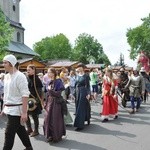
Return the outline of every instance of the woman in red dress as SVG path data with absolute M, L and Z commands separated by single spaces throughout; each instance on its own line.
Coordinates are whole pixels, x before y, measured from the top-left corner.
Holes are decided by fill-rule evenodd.
M 111 116 L 115 118 L 117 118 L 117 114 L 116 116 L 118 110 L 117 107 L 117 98 L 115 94 L 115 81 L 113 77 L 113 73 L 111 69 L 109 68 L 107 68 L 105 74 L 104 78 L 103 79 L 103 92 L 102 90 L 103 104 L 102 112 L 101 114 L 102 122 L 107 122 L 109 117 L 110 116 Z

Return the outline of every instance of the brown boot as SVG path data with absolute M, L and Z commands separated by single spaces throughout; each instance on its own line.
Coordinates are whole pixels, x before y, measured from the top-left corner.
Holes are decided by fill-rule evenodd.
M 33 131 L 32 128 L 27 128 L 27 132 L 29 136 Z
M 39 135 L 39 134 L 38 130 L 34 130 L 30 135 L 30 137 L 33 137 Z

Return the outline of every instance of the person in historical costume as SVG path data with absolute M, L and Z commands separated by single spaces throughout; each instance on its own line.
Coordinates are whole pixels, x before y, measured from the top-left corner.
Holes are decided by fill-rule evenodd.
M 150 59 L 143 50 L 142 52 L 141 50 L 141 52 L 138 59 L 138 64 L 140 64 L 142 68 L 143 66 L 146 71 L 147 72 L 149 72 L 150 70 Z
M 69 82 L 68 83 L 70 90 L 70 96 L 69 96 L 71 100 L 71 102 L 75 102 L 75 96 L 74 98 L 75 89 L 75 85 L 76 79 L 75 72 L 72 70 L 71 69 L 69 76 L 68 75 Z M 67 115 L 64 115 L 64 120 L 66 125 L 70 125 L 73 121 L 73 120 L 69 111 L 68 110 Z
M 74 130 L 78 131 L 82 130 L 84 127 L 84 122 L 87 121 L 88 125 L 90 124 L 90 120 L 91 116 L 90 112 L 91 110 L 89 101 L 90 97 L 90 85 L 89 81 L 90 79 L 88 75 L 84 72 L 85 65 L 81 63 L 79 63 L 77 67 L 78 71 L 78 73 L 76 79 L 75 93 L 76 103 L 76 110 L 74 123 L 74 127 L 76 127 L 76 129 Z
M 43 85 L 41 81 L 37 75 L 36 74 L 36 68 L 33 64 L 27 66 L 27 73 L 28 85 L 30 93 L 30 97 L 28 98 L 31 98 L 35 100 L 35 102 L 31 100 L 31 102 L 29 99 L 28 106 L 29 104 L 28 108 L 29 106 L 28 113 L 28 119 L 26 125 L 27 125 L 27 129 L 28 135 L 29 133 L 31 137 L 37 136 L 39 133 L 39 129 L 38 131 L 39 125 L 39 114 L 43 113 L 42 112 L 42 104 L 43 106 L 42 97 L 42 89 Z M 34 122 L 34 130 L 32 130 L 31 122 L 30 117 L 32 117 Z
M 57 74 L 55 69 L 51 68 L 49 68 L 48 71 L 49 76 L 51 76 L 51 82 L 49 83 L 47 97 L 44 108 L 45 110 L 44 123 L 43 128 L 44 134 L 47 140 L 47 142 L 59 142 L 66 133 L 66 130 L 64 120 L 64 114 L 62 110 L 62 106 L 61 103 L 58 103 L 57 100 L 60 97 L 62 97 L 61 94 L 64 89 L 65 89 L 63 83 L 61 79 L 56 79 Z
M 3 150 L 12 150 L 15 140 L 16 133 L 25 147 L 25 149 L 23 150 L 33 150 L 29 136 L 27 133 L 24 125 L 27 120 L 28 116 L 27 115 L 27 106 L 28 98 L 30 93 L 28 88 L 28 84 L 26 76 L 18 70 L 18 65 L 19 65 L 15 56 L 10 54 L 8 55 L 6 55 L 3 59 L 3 63 L 5 70 L 7 73 L 4 78 L 4 105 L 3 110 L 1 113 L 1 115 L 6 114 L 8 119 L 7 122 L 5 133 L 4 143 Z
M 4 89 L 4 78 L 5 74 L 3 73 L 1 73 L 0 76 L 0 98 L 1 108 L 1 112 L 3 108 L 3 103 Z
M 68 79 L 69 77 L 69 82 L 70 94 L 70 98 L 73 103 L 75 100 L 74 93 L 75 95 L 75 88 L 76 76 L 74 71 L 72 70 L 71 69 Z
M 130 92 L 130 96 L 131 106 L 132 109 L 130 113 L 133 114 L 136 112 L 134 111 L 138 111 L 139 107 L 140 109 L 141 100 L 141 96 L 143 96 L 145 92 L 145 83 L 143 77 L 140 76 L 138 71 L 135 69 L 133 71 L 133 75 L 129 80 L 126 86 L 124 87 L 127 88 L 129 87 Z M 136 105 L 135 107 L 135 100 L 137 104 Z M 136 110 L 135 109 L 136 107 Z
M 117 74 L 113 74 L 114 84 L 114 94 L 113 92 L 114 96 L 113 94 L 114 101 L 112 101 L 115 109 L 115 112 L 114 110 L 115 115 L 114 119 L 117 119 L 118 117 L 118 85 L 120 81 L 119 76 Z
M 121 101 L 122 104 L 125 108 L 126 106 L 126 104 L 128 100 L 130 100 L 129 94 L 129 90 L 128 87 L 125 91 L 124 89 L 126 84 L 128 83 L 129 79 L 128 75 L 129 74 L 125 73 L 125 69 L 122 67 L 121 69 L 120 67 L 120 71 L 119 69 L 120 73 L 119 77 L 120 81 L 118 85 L 118 89 L 119 89 L 121 93 L 121 98 L 122 96 Z
M 113 117 L 115 120 L 117 117 L 117 97 L 115 93 L 115 81 L 113 77 L 113 73 L 111 68 L 106 68 L 105 74 L 103 80 L 103 87 L 102 91 L 103 103 L 102 112 L 99 114 L 101 114 L 102 122 L 106 122 L 109 121 L 109 117 Z
M 140 74 L 143 78 L 145 82 L 145 92 L 143 97 L 142 98 L 146 104 L 146 100 L 148 100 L 148 94 L 150 91 L 150 80 L 148 74 L 147 74 L 145 69 L 143 68 L 145 67 L 141 67 L 140 72 Z
M 62 81 L 64 85 L 65 89 L 66 90 L 62 91 L 62 95 L 65 100 L 66 100 L 67 104 L 69 104 L 68 100 L 70 92 L 69 85 L 69 80 L 68 75 L 69 77 L 68 70 L 68 69 L 64 67 L 63 68 L 62 66 L 61 71 L 59 76 Z

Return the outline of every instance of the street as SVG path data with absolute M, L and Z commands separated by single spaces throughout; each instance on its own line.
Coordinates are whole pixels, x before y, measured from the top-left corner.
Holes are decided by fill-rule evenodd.
M 142 103 L 141 108 L 137 113 L 130 115 L 127 111 L 120 107 L 119 108 L 119 117 L 115 120 L 111 119 L 106 123 L 102 123 L 99 114 L 101 112 L 102 106 L 99 101 L 98 103 L 91 102 L 91 123 L 88 127 L 85 122 L 85 128 L 83 131 L 79 132 L 74 131 L 75 128 L 71 125 L 66 127 L 67 133 L 63 140 L 58 143 L 46 143 L 43 134 L 42 125 L 43 127 L 43 113 L 40 117 L 40 136 L 30 138 L 33 146 L 34 150 L 86 150 L 149 150 L 150 148 L 150 111 L 150 96 L 149 99 L 146 103 Z M 0 119 L 0 149 L 2 150 L 4 139 L 4 133 L 6 122 L 6 118 L 4 117 Z M 24 148 L 20 140 L 16 134 L 15 142 L 14 145 L 13 150 L 23 150 Z M 74 103 L 68 104 L 69 111 L 74 120 Z M 129 110 L 130 103 L 128 103 L 127 108 L 125 108 Z

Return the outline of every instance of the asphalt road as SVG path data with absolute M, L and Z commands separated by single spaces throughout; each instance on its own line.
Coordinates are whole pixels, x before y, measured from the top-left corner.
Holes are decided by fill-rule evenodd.
M 102 107 L 100 103 L 95 103 L 91 102 L 92 113 L 91 123 L 89 126 L 85 124 L 85 128 L 83 131 L 79 132 L 74 131 L 75 128 L 71 125 L 66 127 L 67 133 L 63 140 L 58 143 L 46 143 L 43 134 L 42 125 L 43 127 L 43 113 L 40 117 L 40 136 L 30 138 L 33 146 L 35 150 L 149 150 L 150 148 L 150 96 L 146 104 L 142 103 L 140 111 L 138 113 L 131 115 L 123 109 L 119 107 L 119 118 L 115 120 L 111 119 L 106 123 L 102 123 L 99 114 L 101 111 Z M 3 117 L 4 118 L 0 118 L 0 150 L 2 150 L 3 145 L 4 141 L 4 132 L 7 118 Z M 20 140 L 16 134 L 15 142 L 14 145 L 13 150 L 23 150 L 24 148 Z M 74 103 L 69 103 L 68 108 L 74 120 Z M 128 103 L 127 109 L 129 109 L 130 103 Z

